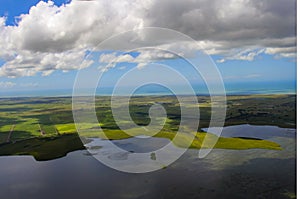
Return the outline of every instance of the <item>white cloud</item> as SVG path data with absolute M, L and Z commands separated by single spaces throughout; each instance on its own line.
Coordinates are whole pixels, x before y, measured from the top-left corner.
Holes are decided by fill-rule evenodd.
M 219 59 L 218 61 L 217 59 L 217 63 L 223 63 L 227 60 L 223 59 Z
M 55 53 L 36 52 L 24 51 L 20 51 L 13 59 L 7 60 L 5 64 L 0 68 L 0 76 L 12 77 L 27 76 L 31 76 L 35 75 L 39 72 L 41 72 L 43 76 L 47 76 L 56 70 L 73 70 L 87 67 L 93 63 L 91 60 L 85 60 L 85 51 L 79 50 L 75 50 L 73 51 L 67 51 Z
M 265 53 L 280 57 L 294 58 L 296 53 L 295 48 L 296 44 L 295 19 L 295 0 L 252 1 L 244 0 L 193 0 L 189 1 L 175 0 L 166 0 L 162 1 L 156 0 L 116 0 L 112 1 L 108 0 L 82 1 L 74 0 L 68 4 L 58 7 L 51 1 L 46 2 L 41 1 L 30 9 L 29 14 L 20 15 L 16 26 L 5 26 L 5 17 L 0 18 L 0 58 L 6 62 L 0 69 L 0 76 L 10 77 L 29 76 L 39 74 L 48 75 L 56 70 L 67 71 L 89 66 L 93 62 L 84 60 L 86 51 L 93 49 L 101 42 L 114 35 L 129 30 L 152 26 L 174 29 L 187 35 L 198 41 L 200 46 L 210 55 L 218 55 L 225 56 L 219 62 L 236 59 L 249 61 L 254 60 L 260 53 Z M 175 58 L 172 53 L 150 50 L 143 50 L 139 56 L 135 58 L 128 54 L 118 56 L 116 63 L 128 62 L 133 63 L 148 63 L 154 60 Z M 152 38 L 148 46 L 157 46 L 168 45 L 170 50 L 177 48 L 183 49 L 186 56 L 192 55 L 198 49 L 194 49 L 187 43 L 169 40 L 159 40 L 161 35 L 152 35 L 136 34 L 136 42 Z M 122 50 L 122 43 L 116 43 L 113 50 Z M 103 57 L 101 62 L 106 63 L 114 57 Z M 133 38 L 129 39 L 126 44 L 134 42 Z M 113 63 L 110 67 L 114 67 Z
M 283 47 L 279 48 L 266 48 L 265 53 L 268 54 L 272 55 L 276 55 L 276 57 L 281 58 L 281 57 L 290 58 L 296 58 L 296 47 Z
M 275 58 L 279 58 L 277 59 L 282 58 L 296 58 L 297 56 L 296 52 L 292 53 L 282 53 L 275 55 Z
M 1 47 L 0 58 L 6 62 L 0 69 L 0 76 L 12 77 L 27 76 L 33 76 L 40 72 L 43 75 L 48 75 L 57 70 L 68 71 L 89 66 L 93 62 L 89 61 L 84 61 L 86 51 L 94 47 L 101 41 L 118 32 L 139 27 L 143 23 L 142 19 L 136 17 L 130 12 L 135 12 L 138 7 L 135 2 L 116 1 L 112 2 L 103 0 L 89 2 L 77 1 L 73 1 L 69 4 L 58 7 L 51 1 L 45 2 L 41 1 L 35 6 L 31 7 L 29 14 L 20 15 L 18 26 L 5 26 L 5 18 L 0 18 L 0 45 Z M 136 9 L 131 9 L 132 4 Z
M 4 88 L 5 89 L 14 87 L 16 84 L 16 83 L 8 81 L 1 81 L 0 84 L 0 88 Z
M 166 52 L 158 49 L 147 49 L 145 50 L 141 50 L 137 52 L 141 53 L 135 58 L 134 62 L 140 63 L 141 62 L 148 62 L 167 59 L 172 59 L 176 57 L 178 57 L 177 56 L 170 52 Z
M 177 56 L 170 52 L 166 52 L 158 49 L 146 49 L 142 50 L 138 50 L 137 53 L 140 53 L 135 57 L 131 56 L 133 55 L 127 54 L 119 54 L 115 52 L 109 53 L 104 53 L 100 55 L 99 59 L 100 67 L 102 71 L 106 71 L 111 68 L 113 68 L 119 63 L 133 63 L 137 65 L 137 68 L 141 69 L 142 68 L 148 64 L 159 60 L 172 59 L 176 57 L 178 57 Z
M 223 59 L 217 60 L 218 63 L 223 63 L 228 60 L 239 60 L 248 61 L 252 61 L 259 55 L 265 52 L 265 49 L 247 49 L 239 51 L 237 53 L 230 55 L 225 56 Z
M 134 57 L 133 57 L 129 54 L 125 54 L 117 55 L 117 53 L 115 52 L 111 53 L 105 53 L 100 55 L 99 62 L 102 63 L 112 63 L 110 62 L 117 63 L 127 62 L 131 63 L 129 62 L 134 62 Z
M 136 67 L 139 69 L 140 69 L 144 68 L 147 64 L 148 63 L 138 63 Z

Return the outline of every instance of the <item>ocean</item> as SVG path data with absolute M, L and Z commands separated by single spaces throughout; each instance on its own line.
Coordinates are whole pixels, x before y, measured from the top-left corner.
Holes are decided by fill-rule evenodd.
M 263 94 L 296 94 L 296 81 L 277 81 L 275 82 L 249 82 L 227 83 L 224 84 L 226 93 L 226 95 L 240 95 Z M 72 96 L 73 91 L 72 87 L 68 89 L 50 89 L 22 90 L 18 90 L 0 91 L 0 97 L 53 97 L 68 96 Z M 165 87 L 158 85 L 153 84 L 145 86 L 139 88 L 135 91 L 134 95 L 189 95 L 193 94 L 185 91 L 184 86 L 179 85 L 177 86 L 178 90 L 177 93 L 174 93 Z M 193 84 L 192 86 L 194 90 L 196 95 L 209 95 L 208 89 L 205 85 L 201 84 Z M 112 95 L 114 87 L 103 87 L 97 89 L 95 94 L 101 96 L 105 96 Z M 130 95 L 131 87 L 122 87 L 122 93 L 118 93 L 118 95 Z M 86 95 L 90 93 L 91 89 L 81 89 L 81 94 Z M 219 94 L 218 91 L 211 94 Z

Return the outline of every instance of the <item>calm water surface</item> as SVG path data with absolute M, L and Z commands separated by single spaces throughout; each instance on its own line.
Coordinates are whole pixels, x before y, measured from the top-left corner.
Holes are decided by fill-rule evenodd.
M 115 199 L 138 198 L 142 199 L 155 198 L 279 198 L 289 198 L 295 191 L 295 138 L 296 130 L 267 126 L 238 125 L 225 128 L 222 136 L 232 137 L 244 136 L 268 139 L 278 143 L 283 147 L 282 151 L 256 149 L 246 150 L 230 150 L 214 149 L 205 159 L 198 159 L 198 150 L 189 150 L 177 161 L 166 168 L 155 172 L 143 174 L 131 174 L 119 172 L 107 167 L 96 160 L 86 150 L 69 153 L 66 157 L 50 161 L 38 162 L 29 156 L 20 156 L 0 157 L 0 187 L 1 195 L 11 199 L 16 198 L 96 198 Z M 140 143 L 137 138 L 118 141 L 114 141 L 118 146 L 128 150 L 143 152 L 162 147 L 168 140 L 159 139 L 149 143 Z M 117 158 L 121 161 L 127 156 L 117 155 L 111 152 L 111 156 Z M 106 148 L 101 141 L 102 149 L 95 149 L 95 152 L 101 153 Z

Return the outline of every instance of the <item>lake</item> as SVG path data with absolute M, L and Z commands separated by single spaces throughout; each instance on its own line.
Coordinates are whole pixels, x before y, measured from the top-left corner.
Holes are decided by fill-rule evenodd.
M 0 157 L 0 179 L 1 195 L 11 199 L 16 198 L 95 198 L 116 199 L 137 198 L 141 199 L 156 198 L 269 198 L 290 198 L 295 193 L 296 175 L 296 130 L 280 128 L 271 126 L 236 125 L 224 128 L 222 136 L 227 137 L 236 137 L 243 136 L 266 139 L 279 143 L 283 147 L 282 151 L 257 149 L 245 150 L 233 150 L 213 149 L 206 158 L 198 159 L 198 151 L 190 149 L 177 161 L 164 169 L 149 173 L 141 174 L 132 174 L 116 171 L 100 163 L 85 150 L 69 153 L 66 157 L 54 160 L 42 162 L 35 161 L 32 156 L 20 156 Z M 147 151 L 161 147 L 169 141 L 157 138 L 152 142 L 138 142 L 137 137 L 125 140 L 114 141 L 118 146 L 128 150 L 139 152 Z M 101 153 L 106 150 L 105 141 L 98 140 L 102 148 L 95 148 L 95 153 Z M 118 159 L 120 163 L 129 156 L 111 153 L 110 156 Z M 93 143 L 98 143 L 95 138 Z

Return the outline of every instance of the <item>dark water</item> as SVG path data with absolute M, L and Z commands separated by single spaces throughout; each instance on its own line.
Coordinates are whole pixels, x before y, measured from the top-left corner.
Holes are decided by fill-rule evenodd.
M 131 174 L 119 172 L 109 168 L 100 163 L 85 151 L 78 151 L 70 153 L 64 158 L 43 162 L 38 162 L 28 156 L 0 157 L 0 195 L 10 199 L 17 198 L 107 198 L 115 199 L 122 198 L 170 198 L 174 199 L 179 198 L 289 198 L 288 195 L 295 192 L 295 129 L 283 129 L 275 127 L 264 127 L 245 125 L 227 127 L 236 134 L 250 130 L 256 132 L 254 136 L 258 137 L 276 128 L 273 134 L 267 138 L 280 144 L 285 149 L 280 151 L 256 149 L 248 150 L 230 150 L 214 149 L 205 159 L 198 159 L 198 150 L 189 150 L 177 161 L 166 168 L 151 173 L 141 174 Z M 119 141 L 118 146 L 132 150 L 138 150 L 142 147 L 133 139 Z M 155 147 L 161 146 L 165 141 L 157 142 Z M 96 150 L 102 151 L 105 147 Z

